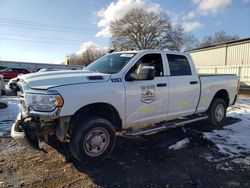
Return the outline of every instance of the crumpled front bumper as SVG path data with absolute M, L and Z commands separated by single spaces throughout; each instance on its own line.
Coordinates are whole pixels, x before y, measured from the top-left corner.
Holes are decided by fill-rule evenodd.
M 19 113 L 16 119 L 15 123 L 13 123 L 11 130 L 11 137 L 15 139 L 17 142 L 26 147 L 34 148 L 34 146 L 33 146 L 25 132 L 26 131 L 20 130 L 21 120 L 21 114 Z

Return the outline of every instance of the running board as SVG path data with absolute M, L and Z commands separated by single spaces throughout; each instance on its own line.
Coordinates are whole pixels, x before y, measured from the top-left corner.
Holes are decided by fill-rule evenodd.
M 153 133 L 154 132 L 158 132 L 175 128 L 184 126 L 186 124 L 192 123 L 203 120 L 208 119 L 208 115 L 195 115 L 197 116 L 193 116 L 187 119 L 173 120 L 175 121 L 169 122 L 163 122 L 156 125 L 152 127 L 149 127 L 133 131 L 129 131 L 125 132 L 125 135 L 128 136 L 137 136 L 145 134 Z

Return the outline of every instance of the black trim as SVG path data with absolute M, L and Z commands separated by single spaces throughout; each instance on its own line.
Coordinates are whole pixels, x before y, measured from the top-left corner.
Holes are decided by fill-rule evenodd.
M 166 87 L 168 85 L 165 83 L 159 83 L 155 86 L 160 87 Z
M 88 79 L 91 80 L 103 80 L 103 78 L 104 77 L 100 76 L 96 75 L 98 76 L 88 76 Z
M 236 102 L 238 97 L 238 94 L 237 94 L 234 99 L 233 103 L 232 104 L 233 106 Z
M 190 81 L 190 84 L 194 85 L 192 84 L 198 84 L 198 81 Z

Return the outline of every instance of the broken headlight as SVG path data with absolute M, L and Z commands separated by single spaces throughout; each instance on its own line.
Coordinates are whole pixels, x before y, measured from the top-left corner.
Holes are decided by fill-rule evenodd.
M 38 111 L 47 112 L 54 111 L 57 107 L 61 107 L 63 104 L 63 100 L 61 96 L 59 95 L 55 95 L 39 94 L 35 94 L 25 93 L 24 97 L 25 99 L 25 105 L 26 105 L 28 109 Z

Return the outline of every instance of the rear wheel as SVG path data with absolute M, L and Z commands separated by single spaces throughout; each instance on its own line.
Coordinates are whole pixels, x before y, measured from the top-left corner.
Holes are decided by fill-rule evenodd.
M 112 123 L 105 119 L 100 117 L 94 116 L 83 121 L 79 120 L 76 126 L 73 130 L 70 141 L 70 150 L 72 154 L 77 160 L 82 161 L 100 161 L 106 158 L 112 151 L 115 145 L 116 136 L 114 127 L 113 127 Z
M 225 122 L 226 112 L 226 104 L 224 100 L 219 98 L 214 98 L 207 112 L 207 113 L 209 116 L 209 122 L 213 125 L 217 126 L 218 128 L 222 128 Z

